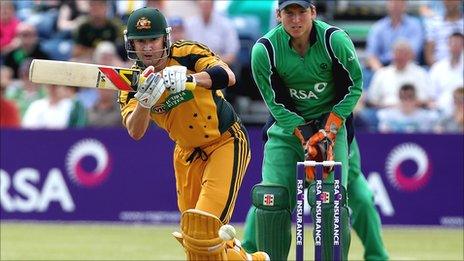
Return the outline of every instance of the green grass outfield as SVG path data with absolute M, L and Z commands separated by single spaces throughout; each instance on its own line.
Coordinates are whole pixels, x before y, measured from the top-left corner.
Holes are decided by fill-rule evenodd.
M 85 224 L 27 223 L 1 222 L 0 227 L 1 237 L 0 260 L 183 260 L 184 256 L 182 248 L 170 234 L 177 228 L 176 226 L 93 224 Z M 451 229 L 435 228 L 397 227 L 384 227 L 384 240 L 392 260 L 464 260 L 464 241 L 462 228 Z M 358 238 L 353 233 L 350 254 L 350 260 L 362 260 L 362 247 Z M 313 248 L 309 229 L 307 229 L 307 258 L 311 261 Z M 236 225 L 238 235 L 240 239 L 243 233 L 241 225 Z M 294 249 L 292 248 L 289 259 L 294 259 Z

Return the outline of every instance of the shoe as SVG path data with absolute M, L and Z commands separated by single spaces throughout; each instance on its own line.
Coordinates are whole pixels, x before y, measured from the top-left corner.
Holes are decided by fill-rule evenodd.
M 263 252 L 257 252 L 250 254 L 245 251 L 241 246 L 241 242 L 237 239 L 234 239 L 226 241 L 226 251 L 228 259 L 228 260 L 253 261 L 270 261 L 269 255 L 267 253 Z
M 250 260 L 259 261 L 270 261 L 270 258 L 268 254 L 264 252 L 256 252 L 252 254 L 251 253 L 252 259 Z

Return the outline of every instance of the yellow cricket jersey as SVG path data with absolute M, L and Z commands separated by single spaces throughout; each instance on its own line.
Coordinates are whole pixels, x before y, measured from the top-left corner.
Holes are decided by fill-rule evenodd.
M 192 91 L 186 90 L 175 94 L 171 94 L 166 90 L 158 101 L 151 109 L 151 119 L 160 127 L 167 131 L 171 139 L 175 141 L 179 146 L 186 147 L 200 147 L 212 143 L 222 135 L 238 118 L 231 106 L 225 99 L 221 91 L 198 87 Z M 187 67 L 189 74 L 200 72 L 217 65 L 228 66 L 207 47 L 199 43 L 190 41 L 177 41 L 171 47 L 170 54 L 168 61 L 167 66 L 180 65 Z M 127 117 L 135 108 L 138 101 L 134 98 L 135 93 L 131 92 L 120 91 L 118 101 L 120 105 L 121 113 L 124 123 Z M 136 63 L 134 66 L 143 70 L 143 67 Z

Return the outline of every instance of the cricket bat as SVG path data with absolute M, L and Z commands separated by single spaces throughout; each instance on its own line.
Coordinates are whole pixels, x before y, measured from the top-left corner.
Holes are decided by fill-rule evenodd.
M 36 83 L 61 85 L 79 87 L 107 89 L 136 92 L 142 70 L 84 63 L 63 61 L 37 59 L 33 59 L 29 69 L 29 81 Z M 195 89 L 195 83 L 188 82 L 186 86 L 187 91 Z

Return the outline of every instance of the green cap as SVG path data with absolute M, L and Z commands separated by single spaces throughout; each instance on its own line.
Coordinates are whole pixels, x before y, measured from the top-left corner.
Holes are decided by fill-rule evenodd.
M 127 24 L 127 38 L 130 40 L 136 39 L 157 38 L 168 34 L 168 26 L 165 18 L 163 14 L 157 9 L 148 7 L 144 7 L 136 10 L 132 12 L 128 19 Z

